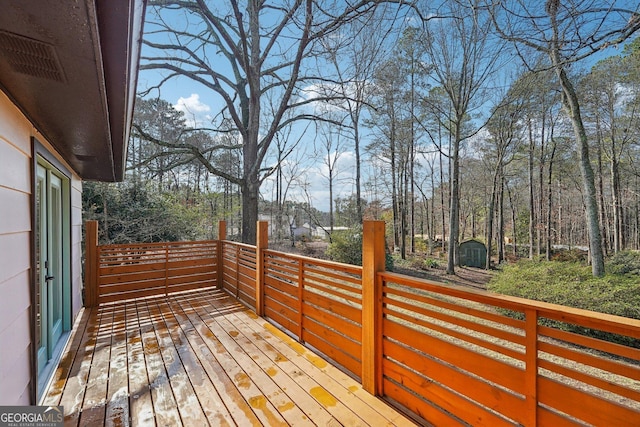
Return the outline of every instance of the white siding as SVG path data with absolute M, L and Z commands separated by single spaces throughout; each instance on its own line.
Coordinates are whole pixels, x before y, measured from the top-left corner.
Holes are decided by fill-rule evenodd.
M 30 331 L 31 269 L 31 164 L 32 160 L 31 137 L 35 136 L 61 163 L 66 164 L 12 102 L 0 90 L 0 364 L 0 405 L 30 404 L 31 382 L 35 375 L 31 370 L 31 335 Z M 72 178 L 72 236 L 71 247 L 72 269 L 72 316 L 74 320 L 82 304 L 81 297 L 82 278 L 81 265 L 81 182 L 75 174 Z
M 73 316 L 72 323 L 83 304 L 82 297 L 82 285 L 83 281 L 82 272 L 82 261 L 81 259 L 82 249 L 82 183 L 79 179 L 73 178 L 71 184 L 71 249 L 72 255 L 71 264 L 73 285 L 72 290 L 72 304 Z

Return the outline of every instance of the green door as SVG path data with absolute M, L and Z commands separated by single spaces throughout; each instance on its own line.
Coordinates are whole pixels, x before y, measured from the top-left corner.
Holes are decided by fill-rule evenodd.
M 63 332 L 63 318 L 64 314 L 63 297 L 64 273 L 63 264 L 64 260 L 63 247 L 63 220 L 64 216 L 63 193 L 63 177 L 55 173 L 53 169 L 39 163 L 37 167 L 36 188 L 36 281 L 36 342 L 38 365 L 38 371 L 41 372 L 53 355 L 53 351 Z

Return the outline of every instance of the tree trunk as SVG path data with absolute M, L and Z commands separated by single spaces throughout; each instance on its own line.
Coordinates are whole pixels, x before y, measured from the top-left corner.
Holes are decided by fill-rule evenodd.
M 256 239 L 258 213 L 259 185 L 253 184 L 255 185 L 242 185 L 242 232 L 241 234 L 242 242 L 248 244 L 255 245 Z
M 597 159 L 598 181 L 599 219 L 602 229 L 603 250 L 605 255 L 607 254 L 609 249 L 608 236 L 608 224 L 605 207 L 603 170 L 602 153 L 602 137 L 599 117 L 596 115 L 596 126 L 597 148 L 597 153 L 596 151 Z
M 505 184 L 503 164 L 500 164 L 500 170 L 498 196 L 498 234 L 497 238 L 498 256 L 498 265 L 504 261 L 504 195 L 504 188 Z
M 594 175 L 590 160 L 587 134 L 582 120 L 578 98 L 573 85 L 567 75 L 560 57 L 560 44 L 557 21 L 557 8 L 549 8 L 553 35 L 548 53 L 552 64 L 559 79 L 562 92 L 562 103 L 572 123 L 580 158 L 580 167 L 583 184 L 584 197 L 589 241 L 590 255 L 593 276 L 599 277 L 604 275 L 604 259 L 598 213 Z
M 392 187 L 392 200 L 393 220 L 394 242 L 394 247 L 398 247 L 400 243 L 399 222 L 399 215 L 397 181 L 395 139 L 395 125 L 394 118 L 391 119 L 390 152 Z
M 553 165 L 556 149 L 556 144 L 552 137 L 552 147 L 550 156 L 549 161 L 547 181 L 547 220 L 545 241 L 546 247 L 546 260 L 549 261 L 551 257 L 551 236 L 552 206 L 552 177 Z
M 414 58 L 412 53 L 411 76 L 411 116 L 412 114 L 410 133 L 410 150 L 409 154 L 410 158 L 409 172 L 410 180 L 410 190 L 408 196 L 410 199 L 410 227 L 409 225 L 410 235 L 411 253 L 415 254 L 415 199 L 414 195 L 415 183 L 414 177 L 415 155 L 415 136 L 414 121 L 413 117 L 415 117 L 415 73 Z
M 356 114 L 353 120 L 354 126 L 354 145 L 355 159 L 356 175 L 355 179 L 356 193 L 356 207 L 358 219 L 359 224 L 362 224 L 363 220 L 362 196 L 361 193 L 361 171 L 360 148 L 359 125 L 359 114 Z
M 443 154 L 441 149 L 439 155 L 440 177 L 440 194 L 441 216 L 442 243 L 441 248 L 444 253 L 446 247 L 445 243 L 446 229 L 445 204 L 444 180 L 443 161 Z M 440 125 L 439 127 L 439 134 L 440 132 Z
M 552 61 L 559 78 L 563 94 L 563 104 L 571 120 L 580 156 L 580 167 L 582 178 L 586 212 L 592 273 L 596 277 L 604 276 L 604 259 L 601 235 L 598 217 L 598 208 L 596 196 L 594 173 L 590 162 L 588 140 L 580 112 L 579 103 L 575 90 L 560 62 L 556 49 L 552 56 Z
M 492 189 L 487 212 L 486 238 L 487 244 L 487 253 L 485 263 L 485 267 L 487 270 L 491 269 L 491 261 L 494 229 L 493 225 L 494 223 L 495 203 L 497 190 L 498 168 L 497 164 L 493 174 L 492 185 Z
M 407 238 L 409 226 L 408 221 L 408 197 L 409 193 L 408 188 L 409 182 L 407 161 L 405 160 L 401 177 L 404 182 L 400 182 L 401 200 L 401 205 L 400 209 L 401 219 L 400 217 L 401 225 L 401 258 L 406 260 L 407 246 Z
M 539 258 L 541 254 L 542 240 L 543 213 L 544 199 L 544 169 L 546 161 L 545 158 L 546 142 L 545 138 L 546 124 L 546 112 L 543 111 L 541 127 L 539 166 L 538 169 L 538 183 L 539 187 L 537 208 L 536 241 L 536 254 Z
M 433 255 L 433 244 L 435 237 L 435 195 L 432 193 L 435 188 L 435 181 L 433 172 L 433 168 L 432 166 L 431 180 L 432 196 L 431 209 L 429 217 L 429 238 L 428 242 L 429 246 L 429 255 Z
M 534 158 L 535 142 L 533 135 L 531 120 L 528 121 L 529 138 L 529 145 L 528 168 L 529 199 L 529 259 L 534 259 L 535 229 L 535 206 L 534 202 L 535 198 L 534 191 Z
M 333 168 L 330 162 L 330 152 L 328 158 L 328 164 L 330 165 L 329 170 L 329 205 L 330 203 L 329 210 L 329 221 L 330 235 L 333 235 L 334 227 L 334 210 L 333 203 L 334 205 L 333 190 Z
M 511 211 L 512 228 L 513 236 L 512 238 L 513 256 L 517 258 L 518 254 L 517 245 L 518 242 L 517 237 L 517 232 L 516 228 L 517 216 L 516 207 L 513 201 L 512 193 L 508 184 L 506 187 L 507 189 Z
M 455 274 L 455 266 L 458 260 L 457 256 L 458 244 L 459 222 L 459 163 L 460 129 L 461 119 L 457 124 L 451 152 L 451 162 L 450 181 L 451 185 L 450 198 L 449 239 L 448 255 L 447 268 L 447 274 Z
M 619 163 L 615 149 L 614 141 L 612 143 L 611 172 L 612 197 L 613 219 L 614 228 L 613 233 L 614 237 L 613 246 L 614 253 L 619 253 L 622 249 L 622 224 L 621 199 L 620 180 Z

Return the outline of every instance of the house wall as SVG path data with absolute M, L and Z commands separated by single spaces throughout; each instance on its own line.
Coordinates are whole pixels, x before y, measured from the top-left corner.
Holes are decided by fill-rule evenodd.
M 37 403 L 31 402 L 33 374 L 31 356 L 31 250 L 31 190 L 32 184 L 31 167 L 33 157 L 31 137 L 36 137 L 63 165 L 68 166 L 43 137 L 35 129 L 29 121 L 2 91 L 0 91 L 0 405 L 27 405 Z M 72 310 L 72 319 L 76 317 L 82 304 L 81 295 L 82 282 L 81 257 L 82 227 L 81 208 L 82 181 L 74 173 L 71 184 L 71 208 Z

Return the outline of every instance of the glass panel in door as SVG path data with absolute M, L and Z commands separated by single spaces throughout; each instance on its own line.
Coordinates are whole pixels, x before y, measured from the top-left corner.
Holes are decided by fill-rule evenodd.
M 50 330 L 50 338 L 49 342 L 53 344 L 49 346 L 49 358 L 51 358 L 54 345 L 59 339 L 62 333 L 62 315 L 63 311 L 62 300 L 62 217 L 62 183 L 60 179 L 49 171 L 49 210 L 50 220 L 48 226 L 48 243 L 49 247 L 47 265 L 47 276 L 46 280 L 48 289 L 48 310 Z
M 46 294 L 46 271 L 45 264 L 47 257 L 47 240 L 45 236 L 47 235 L 47 209 L 46 211 L 47 199 L 46 190 L 47 184 L 46 182 L 47 170 L 38 164 L 37 170 L 36 185 L 36 225 L 35 229 L 36 235 L 36 279 L 35 290 L 36 294 L 35 303 L 36 342 L 38 369 L 40 371 L 45 365 L 48 359 L 48 325 L 46 307 L 47 307 Z
M 63 304 L 62 286 L 63 272 L 63 245 L 62 226 L 63 216 L 62 193 L 62 180 L 50 170 L 39 164 L 37 168 L 36 185 L 36 282 L 36 342 L 38 365 L 38 371 L 42 370 L 52 356 L 56 344 L 62 334 Z

